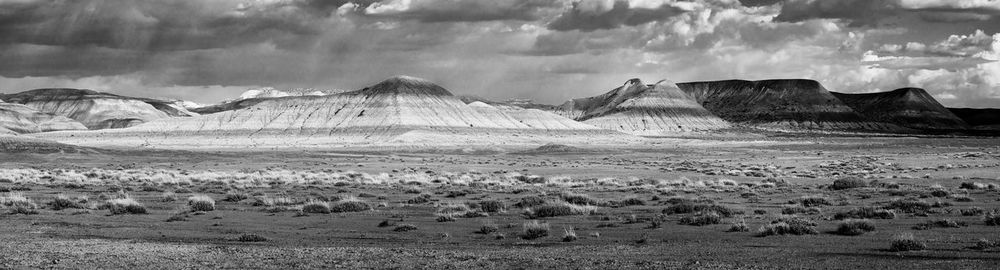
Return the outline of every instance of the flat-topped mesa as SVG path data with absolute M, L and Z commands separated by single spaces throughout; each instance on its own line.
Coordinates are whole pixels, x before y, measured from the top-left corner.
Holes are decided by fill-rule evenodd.
M 873 131 L 905 131 L 906 129 L 892 124 L 870 120 L 852 109 L 828 91 L 818 81 L 801 79 L 755 81 L 737 80 L 712 81 L 679 83 L 680 89 L 689 94 L 708 110 L 720 117 L 731 122 L 761 127 L 784 129 Z
M 893 91 L 874 93 L 860 93 L 856 94 L 844 93 L 832 93 L 838 98 L 856 111 L 873 120 L 891 123 L 910 128 L 933 130 L 967 130 L 971 126 L 942 105 L 923 89 L 917 88 L 902 88 Z
M 347 146 L 371 144 L 388 145 L 498 145 L 524 143 L 570 142 L 576 139 L 580 144 L 599 140 L 621 142 L 637 138 L 575 121 L 544 111 L 507 106 L 495 106 L 484 103 L 467 104 L 443 88 L 427 81 L 409 77 L 394 77 L 360 90 L 323 96 L 262 99 L 244 108 L 187 118 L 162 119 L 130 128 L 104 132 L 106 137 L 113 137 L 117 142 L 167 147 L 302 147 Z M 94 135 L 64 133 L 50 136 L 59 141 L 95 146 L 107 143 L 107 139 L 98 140 Z
M 688 95 L 671 83 L 666 81 L 661 81 L 656 84 L 644 84 L 640 79 L 630 79 L 621 86 L 601 95 L 571 100 L 563 105 L 564 115 L 591 125 L 637 135 L 646 136 L 660 136 L 680 132 L 708 130 L 726 128 L 730 125 L 704 108 Z
M 66 117 L 43 113 L 25 105 L 0 102 L 0 133 L 15 133 L 19 134 L 66 130 L 83 130 L 87 129 L 84 125 L 72 119 Z
M 129 97 L 83 89 L 53 88 L 55 89 L 38 89 L 12 94 L 0 95 L 1 98 L 11 103 L 23 104 L 44 113 L 54 114 L 71 118 L 83 124 L 90 129 L 122 128 L 136 125 L 160 118 L 190 116 L 194 114 L 170 102 L 152 99 Z
M 985 130 L 1000 131 L 1000 109 L 988 108 L 948 108 L 950 112 L 961 118 L 962 120 L 970 125 L 972 129 L 981 130 Z

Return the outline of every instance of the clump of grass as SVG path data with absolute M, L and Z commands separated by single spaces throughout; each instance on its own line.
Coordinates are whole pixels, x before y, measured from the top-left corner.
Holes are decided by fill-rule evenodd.
M 577 205 L 602 205 L 598 200 L 594 199 L 588 195 L 584 194 L 569 193 L 565 193 L 560 197 L 566 202 Z
M 977 241 L 975 246 L 972 247 L 972 249 L 979 250 L 985 250 L 997 247 L 1000 247 L 1000 242 L 991 241 L 985 238 L 982 238 Z
M 352 197 L 350 197 L 342 200 L 331 206 L 331 212 L 335 213 L 350 212 L 356 212 L 367 211 L 373 209 L 368 203 Z
M 204 195 L 197 195 L 188 198 L 188 203 L 192 211 L 215 211 L 215 201 L 211 197 Z
M 268 239 L 259 235 L 253 234 L 242 234 L 238 239 L 238 241 L 243 242 L 263 242 L 268 241 Z
M 83 204 L 86 203 L 86 197 L 81 200 L 75 200 L 64 194 L 59 194 L 54 200 L 48 204 L 54 210 L 58 211 L 66 209 L 83 209 L 85 208 Z
M 843 178 L 835 180 L 829 187 L 830 189 L 835 190 L 841 190 L 858 188 L 867 187 L 868 183 L 862 179 L 854 177 L 846 177 L 848 178 Z
M 892 210 L 874 207 L 866 207 L 868 206 L 852 209 L 846 212 L 839 212 L 834 215 L 834 219 L 838 220 L 851 219 L 894 219 L 896 216 L 895 212 Z
M 402 224 L 397 224 L 393 230 L 393 231 L 400 232 L 404 232 L 416 230 L 419 228 L 415 225 L 406 223 L 400 223 Z
M 728 232 L 749 232 L 750 228 L 747 224 L 745 220 L 741 218 L 739 221 L 733 223 L 727 231 Z
M 227 193 L 223 201 L 232 202 L 238 202 L 249 199 L 250 198 L 248 194 L 243 192 L 229 192 L 231 193 Z
M 525 209 L 525 215 L 529 218 L 537 218 L 550 217 L 574 215 L 584 215 L 593 213 L 595 210 L 593 206 L 585 206 L 575 205 L 563 202 L 561 203 L 554 203 L 541 205 Z
M 901 211 L 905 213 L 921 213 L 926 212 L 932 208 L 931 204 L 921 200 L 911 198 L 907 199 L 900 199 L 894 200 L 888 203 L 884 208 L 889 209 L 893 209 Z
M 302 207 L 302 212 L 306 213 L 327 214 L 331 213 L 331 208 L 329 203 L 317 200 L 312 200 L 305 203 Z
M 908 251 L 915 251 L 927 249 L 927 245 L 921 241 L 915 239 L 912 233 L 905 233 L 896 236 L 891 242 L 890 250 L 895 252 Z
M 967 195 L 952 195 L 951 197 L 954 201 L 959 202 L 971 202 L 975 200 L 971 197 Z
M 38 206 L 30 199 L 26 197 L 20 193 L 14 193 L 6 196 L 0 197 L 0 205 L 10 209 L 10 214 L 23 214 L 27 215 L 38 214 L 37 210 Z
M 876 227 L 869 220 L 863 220 L 849 219 L 841 222 L 838 226 L 836 233 L 842 235 L 852 236 L 864 234 L 864 233 L 874 231 Z
M 449 213 L 447 214 L 441 214 L 437 216 L 436 221 L 439 222 L 454 222 L 458 220 L 451 214 Z
M 986 214 L 984 217 L 985 224 L 989 226 L 1000 226 L 1000 211 L 993 211 L 991 212 Z
M 108 209 L 112 215 L 129 214 L 146 214 L 147 210 L 142 204 L 129 197 L 123 198 L 113 199 L 107 200 L 103 207 Z
M 638 206 L 645 205 L 644 201 L 638 198 L 628 198 L 630 199 L 626 199 L 619 201 L 610 201 L 606 204 L 611 207 L 617 207 Z
M 256 206 L 264 206 L 268 207 L 279 206 L 290 206 L 296 204 L 295 200 L 288 197 L 283 196 L 275 197 L 264 196 L 256 197 L 254 203 L 251 205 Z
M 487 223 L 487 224 L 482 225 L 478 231 L 477 230 L 478 233 L 486 235 L 500 231 L 499 230 L 499 226 L 495 224 L 491 223 Z
M 525 208 L 537 206 L 546 204 L 547 202 L 546 200 L 540 197 L 534 196 L 530 196 L 528 197 L 523 197 L 519 202 L 515 204 L 516 207 L 521 208 Z
M 926 230 L 937 227 L 944 228 L 957 228 L 969 226 L 964 222 L 957 222 L 953 220 L 949 219 L 941 219 L 937 220 L 933 220 L 917 224 L 912 229 L 919 230 Z
M 406 203 L 409 204 L 422 204 L 430 202 L 431 195 L 429 194 L 421 194 L 419 195 L 414 197 L 407 200 Z
M 171 192 L 167 191 L 169 192 L 163 192 L 161 195 L 161 201 L 164 202 L 172 202 L 178 200 L 178 196 L 175 192 Z
M 483 201 L 479 203 L 479 208 L 483 211 L 491 213 L 501 212 L 506 211 L 506 206 L 503 202 L 496 200 L 486 200 L 488 201 Z
M 801 214 L 810 214 L 808 215 L 818 214 L 822 212 L 821 208 L 815 207 L 805 207 L 796 205 L 794 206 L 786 207 L 782 209 L 782 214 L 788 215 Z
M 684 225 L 697 226 L 701 226 L 717 224 L 721 224 L 721 216 L 715 212 L 709 211 L 700 213 L 694 216 L 690 216 L 684 217 L 680 219 L 679 224 Z
M 965 209 L 960 209 L 960 213 L 964 216 L 978 216 L 983 215 L 987 212 L 985 210 L 979 207 L 973 207 Z
M 570 242 L 575 241 L 579 238 L 578 237 L 573 227 L 571 226 L 569 227 L 564 229 L 564 234 L 562 238 L 563 243 L 564 242 Z
M 828 199 L 818 196 L 803 196 L 803 197 L 789 201 L 789 203 L 795 203 L 800 204 L 805 207 L 816 207 L 820 206 L 831 205 Z
M 769 224 L 764 225 L 758 229 L 757 236 L 761 237 L 775 235 L 796 235 L 819 234 L 815 227 L 817 223 L 797 217 L 791 216 L 786 217 L 780 217 Z
M 744 212 L 723 206 L 714 204 L 710 204 L 687 202 L 681 202 L 672 205 L 662 210 L 662 213 L 667 215 L 692 213 L 712 211 L 724 217 L 731 217 L 735 215 L 741 214 Z
M 520 237 L 526 240 L 532 240 L 548 236 L 550 229 L 550 225 L 547 223 L 540 223 L 537 221 L 530 221 L 524 223 Z

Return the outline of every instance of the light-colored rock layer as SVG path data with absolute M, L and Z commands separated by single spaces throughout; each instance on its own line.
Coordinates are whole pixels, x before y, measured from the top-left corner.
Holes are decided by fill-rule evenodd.
M 909 130 L 893 124 L 871 120 L 866 118 L 839 100 L 816 81 L 808 80 L 791 79 L 785 80 L 745 81 L 739 80 L 680 83 L 679 87 L 698 101 L 702 106 L 721 118 L 734 123 L 748 124 L 760 127 L 780 129 L 806 129 L 872 131 L 905 131 Z
M 72 89 L 38 89 L 20 93 L 5 95 L 1 97 L 9 102 L 23 104 L 39 111 L 68 117 L 76 120 L 91 129 L 123 128 L 163 118 L 189 116 L 194 115 L 185 109 L 170 102 L 148 99 L 132 98 L 88 90 Z
M 64 130 L 82 130 L 87 128 L 80 123 L 70 118 L 40 112 L 34 109 L 24 105 L 0 102 L 0 133 L 33 133 Z
M 84 145 L 98 145 L 104 142 L 127 145 L 145 145 L 174 148 L 233 147 L 329 147 L 365 145 L 498 145 L 518 143 L 533 144 L 574 140 L 580 143 L 599 141 L 626 143 L 637 138 L 570 120 L 547 112 L 509 107 L 500 108 L 484 104 L 466 104 L 441 87 L 423 80 L 407 77 L 395 77 L 368 88 L 334 95 L 310 97 L 288 97 L 265 100 L 246 108 L 187 118 L 168 118 L 125 129 L 83 133 L 61 133 L 45 135 L 58 141 Z
M 896 124 L 905 127 L 919 129 L 944 130 L 962 130 L 971 128 L 968 124 L 938 102 L 929 94 L 925 90 L 917 88 L 903 88 L 888 92 L 855 94 L 839 93 L 833 93 L 836 97 L 855 110 L 870 119 Z
M 562 106 L 562 115 L 596 126 L 642 136 L 658 136 L 674 134 L 680 132 L 712 130 L 726 128 L 730 126 L 726 121 L 714 115 L 703 107 L 696 101 L 671 83 L 663 81 L 656 84 L 645 85 L 638 79 L 631 79 L 622 86 L 600 96 L 576 99 L 568 102 Z

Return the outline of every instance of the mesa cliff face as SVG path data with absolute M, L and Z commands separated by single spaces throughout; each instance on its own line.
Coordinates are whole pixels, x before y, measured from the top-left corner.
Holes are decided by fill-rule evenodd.
M 34 133 L 64 130 L 83 130 L 87 128 L 80 123 L 70 118 L 40 112 L 24 105 L 7 103 L 0 101 L 0 133 L 17 134 Z
M 604 128 L 642 136 L 654 136 L 667 135 L 680 132 L 711 130 L 726 128 L 730 126 L 726 121 L 714 115 L 703 107 L 694 99 L 671 83 L 662 81 L 656 84 L 644 84 L 640 79 L 631 79 L 623 85 L 604 94 L 592 97 L 571 100 L 562 106 L 562 115 L 596 126 Z
M 849 94 L 845 93 L 832 93 L 839 99 L 856 111 L 873 120 L 896 124 L 905 127 L 917 129 L 944 130 L 963 130 L 971 127 L 967 123 L 939 103 L 923 89 L 915 88 L 903 88 L 892 91 L 876 93 Z
M 868 119 L 845 104 L 832 94 L 816 81 L 810 80 L 790 79 L 792 80 L 771 80 L 755 81 L 733 80 L 680 83 L 679 87 L 698 101 L 702 106 L 721 118 L 731 122 L 769 128 L 790 129 L 834 130 L 875 131 L 904 131 L 904 128 L 891 124 Z
M 133 98 L 98 92 L 90 90 L 74 89 L 39 89 L 14 94 L 0 95 L 0 98 L 8 102 L 22 104 L 35 109 L 41 112 L 64 116 L 74 119 L 90 129 L 124 128 L 162 118 L 190 116 L 194 114 L 169 102 L 150 99 Z
M 1000 131 L 1000 109 L 982 108 L 948 108 L 948 110 L 970 125 L 972 129 L 983 130 Z
M 628 141 L 628 136 L 570 120 L 548 112 L 511 107 L 497 107 L 485 104 L 466 104 L 442 87 L 421 79 L 399 76 L 360 90 L 324 96 L 308 96 L 265 99 L 249 107 L 187 118 L 165 118 L 130 128 L 92 134 L 75 134 L 71 139 L 61 135 L 54 136 L 88 145 L 87 137 L 106 136 L 156 145 L 176 146 L 191 145 L 226 147 L 338 145 L 381 144 L 503 144 L 521 141 L 546 142 L 550 140 L 578 140 L 582 142 L 599 139 Z

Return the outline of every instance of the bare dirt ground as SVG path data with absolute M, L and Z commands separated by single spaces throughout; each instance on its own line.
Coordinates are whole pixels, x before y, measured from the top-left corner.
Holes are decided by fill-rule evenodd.
M 542 151 L 448 151 L 395 153 L 386 151 L 312 152 L 204 152 L 115 150 L 69 154 L 0 154 L 0 268 L 423 268 L 446 269 L 491 268 L 655 269 L 670 268 L 724 269 L 820 268 L 827 269 L 988 269 L 1000 264 L 1000 228 L 989 220 L 1000 207 L 1000 141 L 992 138 L 768 137 L 761 143 L 719 139 L 718 144 L 621 150 L 549 147 Z M 914 242 L 894 241 L 904 234 L 911 234 Z M 899 251 L 904 243 L 915 243 L 912 251 Z

